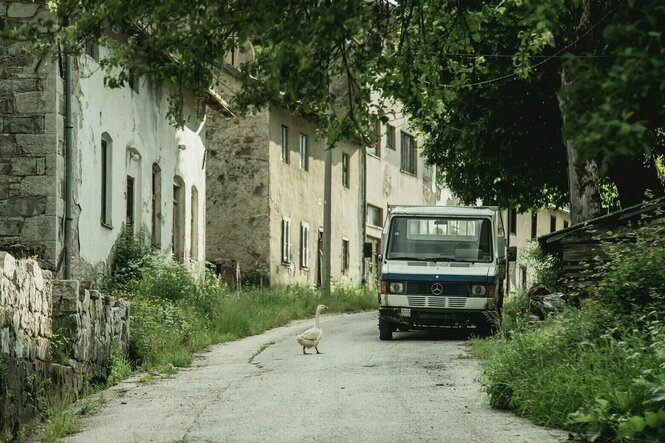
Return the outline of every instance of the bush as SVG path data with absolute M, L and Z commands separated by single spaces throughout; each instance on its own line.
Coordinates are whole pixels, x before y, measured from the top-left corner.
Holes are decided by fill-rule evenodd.
M 494 407 L 512 409 L 542 425 L 566 428 L 574 432 L 576 437 L 590 441 L 665 441 L 665 298 L 665 275 L 665 231 L 662 224 L 653 224 L 639 229 L 630 241 L 605 246 L 609 260 L 597 264 L 582 282 L 578 297 L 579 305 L 536 325 L 526 323 L 524 300 L 519 296 L 507 302 L 504 311 L 504 327 L 514 332 L 493 339 L 492 346 L 475 346 L 487 355 L 484 371 L 484 386 Z

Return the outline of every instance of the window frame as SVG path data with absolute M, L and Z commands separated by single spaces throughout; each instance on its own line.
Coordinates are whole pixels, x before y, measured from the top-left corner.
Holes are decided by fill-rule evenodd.
M 535 239 L 537 236 L 538 214 L 539 213 L 535 212 L 534 211 L 531 215 L 531 239 Z
M 386 148 L 393 150 L 396 150 L 396 127 L 390 124 L 386 124 Z
M 290 158 L 288 146 L 288 126 L 285 125 L 281 125 L 280 132 L 280 160 L 286 164 L 290 164 Z
M 515 209 L 509 209 L 508 219 L 509 225 L 509 234 L 512 235 L 517 235 L 517 210 Z
M 342 155 L 342 186 L 346 188 L 350 188 L 350 169 L 349 158 L 350 160 L 349 154 L 343 152 Z
M 414 136 L 404 131 L 400 131 L 400 171 L 412 175 L 417 176 L 417 144 Z M 409 140 L 408 146 L 406 146 L 405 140 Z
M 112 148 L 113 144 L 110 138 L 107 134 L 103 134 L 100 143 L 100 160 L 101 173 L 100 180 L 101 184 L 100 201 L 101 205 L 100 210 L 100 221 L 101 225 L 112 230 L 112 198 L 111 193 L 113 180 L 112 155 Z
M 300 232 L 300 267 L 303 269 L 309 269 L 309 224 L 302 221 Z
M 348 275 L 350 266 L 350 243 L 348 238 L 344 237 L 342 239 L 341 263 L 341 275 Z
M 304 171 L 308 171 L 309 166 L 308 157 L 308 138 L 306 134 L 300 133 L 299 136 L 299 141 L 300 163 L 300 168 Z
M 555 232 L 557 229 L 557 217 L 552 215 L 550 217 L 550 233 Z
M 287 265 L 292 265 L 292 250 L 291 223 L 291 219 L 287 217 L 282 217 L 282 239 L 281 246 L 282 264 Z
M 366 224 L 370 226 L 381 228 L 382 228 L 384 223 L 383 212 L 383 208 L 378 206 L 373 205 L 369 203 L 367 203 L 366 220 Z M 378 220 L 379 224 L 376 224 L 370 223 L 369 215 L 370 213 L 370 208 L 376 209 L 378 213 Z

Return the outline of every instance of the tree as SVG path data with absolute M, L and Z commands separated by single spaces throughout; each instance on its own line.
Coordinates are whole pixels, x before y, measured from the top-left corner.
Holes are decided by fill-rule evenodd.
M 467 202 L 476 200 L 524 209 L 564 204 L 569 190 L 568 179 L 585 189 L 589 205 L 583 211 L 582 198 L 570 199 L 576 221 L 593 216 L 599 199 L 596 175 L 615 182 L 624 206 L 641 197 L 641 188 L 660 184 L 645 167 L 665 152 L 663 140 L 657 136 L 665 118 L 665 48 L 661 29 L 665 29 L 665 6 L 658 1 L 564 0 L 547 4 L 534 0 L 507 0 L 498 4 L 479 1 L 439 0 L 369 1 L 361 0 L 277 1 L 255 0 L 163 0 L 159 2 L 129 0 L 54 0 L 59 15 L 72 17 L 72 25 L 58 31 L 57 38 L 67 51 L 80 51 L 88 40 L 101 41 L 112 49 L 111 56 L 102 61 L 112 86 L 125 82 L 133 75 L 143 75 L 195 91 L 200 98 L 215 82 L 220 57 L 244 41 L 253 41 L 257 57 L 242 68 L 242 87 L 234 103 L 242 111 L 250 111 L 274 100 L 294 111 L 317 116 L 330 140 L 353 136 L 369 137 L 374 119 L 388 120 L 377 97 L 400 100 L 426 138 L 426 159 L 439 166 L 448 185 Z M 627 164 L 641 186 L 625 181 Z M 172 102 L 176 117 L 179 104 L 177 94 Z M 573 195 L 585 195 L 573 187 Z M 330 84 L 338 85 L 331 95 Z

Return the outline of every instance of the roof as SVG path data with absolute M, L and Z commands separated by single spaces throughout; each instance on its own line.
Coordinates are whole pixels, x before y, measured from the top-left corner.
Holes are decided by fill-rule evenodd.
M 605 226 L 609 227 L 624 226 L 638 221 L 644 216 L 650 213 L 656 212 L 660 209 L 665 208 L 665 196 L 633 206 L 577 224 L 564 229 L 560 230 L 538 237 L 539 244 L 546 250 L 551 249 L 556 244 L 568 236 L 580 232 L 588 227 L 597 226 Z
M 478 206 L 479 207 L 463 206 L 389 206 L 389 213 L 395 215 L 395 214 L 410 215 L 422 215 L 445 216 L 493 216 L 498 211 L 498 207 Z

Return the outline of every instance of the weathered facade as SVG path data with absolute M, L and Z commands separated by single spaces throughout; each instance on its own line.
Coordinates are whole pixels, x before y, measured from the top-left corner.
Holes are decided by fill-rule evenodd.
M 192 110 L 191 100 L 185 100 L 186 125 L 180 129 L 174 128 L 166 118 L 168 89 L 139 77 L 123 88 L 111 89 L 104 86 L 104 73 L 96 62 L 106 49 L 91 47 L 87 53 L 73 60 L 72 124 L 73 164 L 73 274 L 88 277 L 105 272 L 113 245 L 125 225 L 131 224 L 136 232 L 144 231 L 156 248 L 173 253 L 179 261 L 203 263 L 205 255 L 205 129 Z M 63 269 L 65 161 L 65 131 L 62 59 L 38 58 L 24 51 L 22 43 L 0 47 L 3 63 L 0 70 L 0 248 L 22 256 L 36 256 L 43 267 L 61 273 Z M 45 2 L 0 2 L 0 18 L 9 26 L 47 16 Z
M 257 114 L 241 118 L 211 119 L 207 127 L 208 162 L 207 259 L 223 267 L 239 265 L 243 280 L 259 283 L 281 285 L 296 283 L 307 284 L 321 284 L 323 249 L 323 211 L 326 141 L 318 135 L 317 122 L 289 112 L 273 104 Z M 388 204 L 435 204 L 439 193 L 433 169 L 426 166 L 420 155 L 421 145 L 409 130 L 406 119 L 400 116 L 387 125 L 377 125 L 378 143 L 366 148 L 351 140 L 338 143 L 332 153 L 331 279 L 335 283 L 359 283 L 373 277 L 376 267 L 375 260 L 363 259 L 363 245 L 367 240 L 379 248 L 381 227 Z M 237 86 L 229 74 L 229 91 Z
M 436 173 L 434 167 L 427 165 L 422 156 L 422 142 L 409 126 L 407 119 L 397 108 L 392 119 L 386 124 L 377 124 L 377 144 L 366 149 L 365 241 L 372 244 L 373 258 L 367 260 L 365 268 L 366 278 L 370 279 L 377 275 L 379 264 L 376 256 L 381 250 L 381 234 L 389 206 L 402 205 L 436 205 L 443 189 L 436 183 Z

